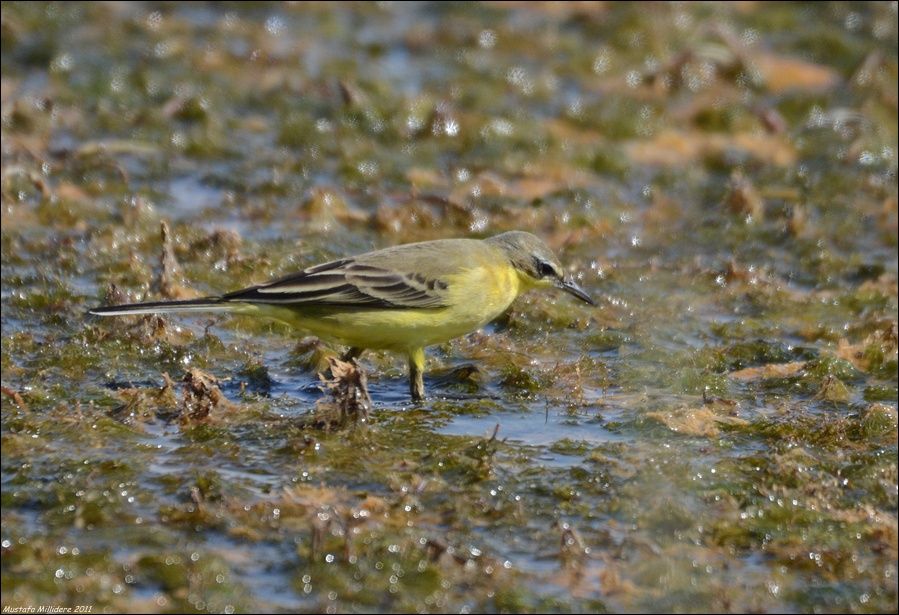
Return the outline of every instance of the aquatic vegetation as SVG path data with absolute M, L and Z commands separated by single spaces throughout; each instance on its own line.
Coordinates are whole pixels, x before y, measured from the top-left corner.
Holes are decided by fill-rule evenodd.
M 617 3 L 254 4 L 4 3 L 2 9 L 2 396 L 2 606 L 94 604 L 95 610 L 150 611 L 762 611 L 891 612 L 897 610 L 897 346 L 897 4 Z M 451 236 L 484 236 L 513 228 L 542 236 L 600 305 L 591 309 L 550 294 L 524 296 L 487 329 L 433 348 L 428 357 L 428 401 L 409 406 L 404 366 L 389 353 L 368 353 L 355 364 L 337 361 L 342 352 L 275 322 L 220 316 L 87 319 L 85 310 L 101 303 L 198 296 L 241 288 L 317 262 L 392 244 Z

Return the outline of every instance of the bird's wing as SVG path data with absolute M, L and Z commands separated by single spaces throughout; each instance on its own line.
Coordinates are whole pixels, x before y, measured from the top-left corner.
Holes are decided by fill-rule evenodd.
M 222 298 L 228 301 L 285 305 L 307 305 L 367 308 L 391 308 L 396 309 L 445 307 L 447 283 L 439 279 L 431 279 L 419 273 L 402 272 L 358 261 L 351 258 L 338 260 L 308 268 L 300 272 L 260 285 L 226 294 Z

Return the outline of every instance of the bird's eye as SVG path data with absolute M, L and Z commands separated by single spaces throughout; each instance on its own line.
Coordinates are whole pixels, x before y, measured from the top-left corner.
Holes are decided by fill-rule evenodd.
M 556 276 L 556 272 L 553 266 L 549 263 L 545 261 L 538 261 L 537 266 L 539 274 L 541 278 L 548 277 L 552 277 Z

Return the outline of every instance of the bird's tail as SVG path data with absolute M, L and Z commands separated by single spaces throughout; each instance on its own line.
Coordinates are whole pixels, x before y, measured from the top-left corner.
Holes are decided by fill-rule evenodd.
M 185 300 L 150 302 L 99 307 L 91 309 L 87 312 L 92 315 L 105 316 L 134 315 L 170 312 L 205 311 L 222 310 L 233 310 L 236 305 L 220 297 L 206 297 L 197 299 Z

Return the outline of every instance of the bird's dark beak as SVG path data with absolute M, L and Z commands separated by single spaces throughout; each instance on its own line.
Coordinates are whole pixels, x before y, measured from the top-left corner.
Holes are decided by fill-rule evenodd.
M 592 306 L 596 305 L 595 301 L 579 286 L 569 277 L 558 282 L 558 287 L 564 291 L 587 303 Z

